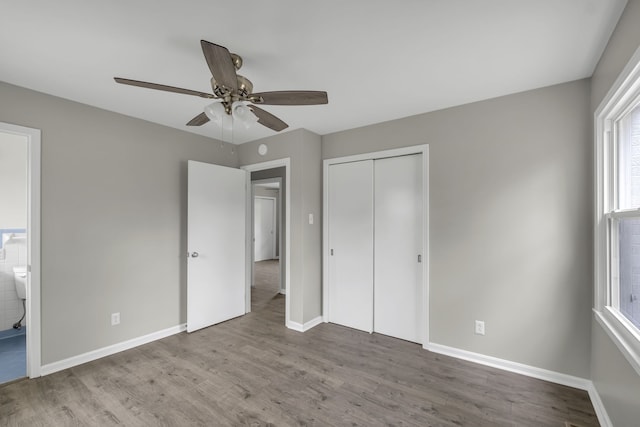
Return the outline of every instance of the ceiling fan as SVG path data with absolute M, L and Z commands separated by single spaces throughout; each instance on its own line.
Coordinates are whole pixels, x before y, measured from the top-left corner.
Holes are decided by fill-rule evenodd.
M 254 115 L 254 120 L 263 125 L 275 131 L 280 131 L 288 127 L 286 123 L 274 115 L 255 105 L 315 105 L 328 103 L 327 93 L 323 91 L 277 91 L 253 93 L 253 84 L 247 78 L 236 73 L 241 67 L 243 62 L 241 56 L 229 52 L 227 48 L 201 39 L 201 46 L 207 63 L 212 75 L 211 84 L 213 93 L 208 93 L 153 83 L 116 77 L 114 78 L 117 83 L 183 94 L 197 96 L 208 99 L 214 99 L 218 101 L 206 107 L 203 113 L 198 115 L 188 122 L 186 126 L 200 126 L 210 121 L 214 114 L 214 110 L 217 106 L 226 114 L 245 118 L 250 115 L 247 109 Z

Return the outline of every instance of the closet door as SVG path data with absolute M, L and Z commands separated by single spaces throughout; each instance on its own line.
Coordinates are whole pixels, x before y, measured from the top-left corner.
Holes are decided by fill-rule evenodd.
M 375 216 L 374 331 L 414 342 L 421 343 L 423 318 L 422 307 L 422 266 L 419 260 L 422 256 L 422 154 L 404 156 L 375 160 Z
M 370 332 L 373 328 L 373 160 L 335 164 L 329 167 L 329 204 L 328 208 L 329 240 L 329 321 L 338 324 Z

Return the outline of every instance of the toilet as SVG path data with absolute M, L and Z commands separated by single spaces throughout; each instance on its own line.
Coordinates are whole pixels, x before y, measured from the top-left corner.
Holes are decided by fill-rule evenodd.
M 18 297 L 20 299 L 26 300 L 26 292 L 27 270 L 27 266 L 17 266 L 13 267 L 14 277 L 15 286 Z

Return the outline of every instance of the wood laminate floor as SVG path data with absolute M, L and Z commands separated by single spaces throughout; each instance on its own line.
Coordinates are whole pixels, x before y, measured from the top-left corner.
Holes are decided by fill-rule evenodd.
M 264 308 L 271 300 L 279 294 L 280 288 L 280 268 L 279 259 L 259 261 L 254 263 L 254 278 L 251 297 L 252 305 L 252 310 Z
M 331 324 L 321 324 L 303 334 L 284 328 L 284 296 L 277 295 L 247 315 L 191 334 L 183 333 L 35 380 L 24 380 L 0 387 L 0 425 L 5 426 L 191 426 L 296 426 L 550 426 L 564 427 L 566 420 L 585 427 L 599 425 L 586 392 L 478 365 L 425 351 L 419 345 L 376 334 L 370 334 Z

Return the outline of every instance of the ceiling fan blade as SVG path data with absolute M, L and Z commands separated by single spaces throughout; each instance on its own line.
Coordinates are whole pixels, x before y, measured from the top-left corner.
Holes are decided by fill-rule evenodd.
M 259 123 L 273 130 L 278 132 L 288 127 L 288 125 L 284 122 L 272 114 L 254 105 L 247 105 L 258 118 L 258 123 Z
M 115 77 L 114 79 L 117 83 L 146 88 L 159 90 L 183 94 L 190 95 L 198 96 L 204 98 L 211 99 L 215 98 L 215 95 L 207 93 L 201 92 L 170 86 L 146 82 Z
M 227 48 L 201 39 L 201 46 L 206 60 L 212 75 L 218 84 L 223 86 L 233 92 L 238 90 L 236 71 L 231 55 Z
M 210 121 L 210 120 L 207 115 L 203 112 L 198 115 L 186 124 L 188 126 L 200 126 Z
M 272 105 L 307 105 L 328 104 L 328 97 L 326 92 L 322 91 L 274 91 L 270 92 L 254 93 L 250 95 L 251 102 L 259 104 Z

